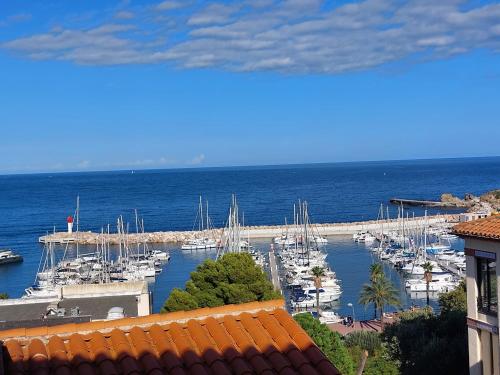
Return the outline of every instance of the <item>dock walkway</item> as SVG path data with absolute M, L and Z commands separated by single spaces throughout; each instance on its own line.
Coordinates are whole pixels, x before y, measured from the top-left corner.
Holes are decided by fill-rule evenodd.
M 277 266 L 275 254 L 273 249 L 272 248 L 269 252 L 269 263 L 271 275 L 271 280 L 275 290 L 278 290 L 282 292 L 278 269 Z
M 442 260 L 439 259 L 435 256 L 431 256 L 430 258 L 438 263 L 439 266 L 443 269 L 463 279 L 466 275 L 465 274 L 465 269 L 458 268 L 455 264 L 448 262 L 450 261 Z

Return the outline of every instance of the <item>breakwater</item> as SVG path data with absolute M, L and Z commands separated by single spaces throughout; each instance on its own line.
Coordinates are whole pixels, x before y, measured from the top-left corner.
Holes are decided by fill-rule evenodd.
M 188 231 L 162 231 L 124 234 L 110 233 L 80 232 L 76 233 L 58 232 L 39 237 L 40 243 L 64 243 L 97 244 L 103 241 L 113 244 L 118 244 L 124 240 L 129 243 L 180 243 L 203 236 L 210 236 L 216 238 L 221 238 L 223 234 L 223 228 L 215 229 L 210 232 Z M 357 222 L 313 224 L 317 234 L 324 236 L 353 234 L 362 231 L 378 231 L 383 224 L 384 231 L 389 230 L 395 230 L 401 228 L 402 224 L 401 220 L 395 219 L 379 221 L 375 220 Z M 288 231 L 293 231 L 292 226 L 278 225 L 271 226 L 248 226 L 241 230 L 241 236 L 244 238 L 273 238 L 279 236 Z M 426 220 L 429 225 L 451 226 L 458 221 L 458 215 L 436 215 L 434 216 L 428 216 Z M 404 224 L 405 228 L 410 229 L 423 225 L 425 218 L 419 215 L 418 217 L 410 218 L 404 220 Z

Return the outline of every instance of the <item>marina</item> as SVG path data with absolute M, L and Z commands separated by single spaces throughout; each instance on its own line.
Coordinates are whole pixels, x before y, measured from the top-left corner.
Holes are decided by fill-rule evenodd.
M 342 291 L 339 298 L 331 303 L 332 311 L 341 316 L 354 314 L 359 318 L 372 319 L 372 312 L 357 304 L 360 289 L 367 280 L 369 265 L 376 261 L 382 261 L 388 275 L 401 291 L 404 306 L 425 305 L 425 292 L 411 291 L 405 286 L 407 277 L 386 259 L 387 255 L 369 250 L 376 244 L 381 222 L 376 207 L 395 192 L 401 191 L 419 175 L 419 164 L 399 169 L 398 163 L 385 166 L 365 166 L 344 168 L 266 169 L 259 171 L 233 171 L 229 182 L 223 178 L 228 172 L 151 173 L 139 172 L 133 175 L 124 173 L 105 175 L 110 189 L 98 190 L 103 176 L 98 174 L 62 176 L 33 176 L 39 193 L 36 200 L 22 191 L 32 221 L 26 221 L 24 214 L 10 220 L 0 227 L 1 243 L 13 248 L 25 262 L 0 266 L 0 291 L 14 298 L 22 297 L 28 289 L 41 283 L 58 285 L 72 282 L 99 283 L 109 281 L 145 280 L 152 295 L 152 311 L 157 313 L 173 288 L 183 286 L 196 266 L 207 258 L 215 259 L 229 238 L 235 248 L 248 246 L 254 257 L 268 272 L 275 285 L 279 284 L 289 302 L 290 294 L 280 257 L 283 243 L 292 248 L 282 256 L 294 259 L 295 246 L 301 251 L 301 244 L 293 239 L 294 233 L 304 232 L 296 227 L 298 208 L 293 213 L 293 196 L 308 196 L 311 188 L 315 196 L 308 200 L 308 236 L 311 248 L 311 261 L 321 262 L 320 255 L 325 257 L 322 264 L 335 274 L 335 281 Z M 344 171 L 370 176 L 391 168 L 401 174 L 400 178 L 392 177 L 392 185 L 375 194 L 366 195 L 359 185 L 349 184 L 354 175 L 343 176 Z M 426 219 L 429 227 L 442 228 L 441 238 L 445 242 L 449 229 L 459 217 L 459 211 L 443 212 L 430 208 Z M 443 183 L 435 176 L 444 176 L 452 182 L 454 177 L 446 172 L 454 169 L 449 166 L 439 169 L 423 184 L 413 184 L 421 189 L 420 196 L 439 196 Z M 296 174 L 309 181 L 321 180 L 321 176 L 328 176 L 332 184 L 343 184 L 345 199 L 325 194 L 325 190 L 297 183 Z M 12 192 L 26 185 L 18 181 L 19 177 L 3 177 L 3 209 L 19 204 Z M 384 232 L 401 231 L 401 221 L 398 217 L 399 206 L 390 206 L 384 210 Z M 405 218 L 406 231 L 421 231 L 426 211 L 414 206 Z M 51 192 L 60 184 L 71 186 L 87 186 L 75 208 L 75 193 L 55 199 Z M 238 191 L 239 225 L 232 224 L 231 235 L 228 227 L 231 191 Z M 183 193 L 183 186 L 200 184 L 207 179 L 210 183 L 201 200 L 198 193 Z M 272 188 L 262 184 L 259 193 L 252 192 L 256 183 L 248 184 L 248 177 L 281 185 L 279 196 Z M 437 262 L 442 271 L 457 267 L 444 255 L 428 254 L 429 259 Z M 219 246 L 187 249 L 190 240 L 212 238 Z M 169 199 L 160 194 L 161 180 L 175 178 L 175 183 L 167 190 Z M 145 191 L 136 197 L 123 190 L 123 186 L 133 186 L 135 191 Z M 145 259 L 144 254 L 169 257 L 168 261 Z M 54 273 L 50 261 L 45 261 L 49 247 L 54 255 Z M 452 238 L 453 248 L 461 249 L 461 241 Z M 315 299 L 310 283 L 304 293 Z M 437 293 L 432 292 L 430 304 L 436 306 Z M 349 191 L 355 192 L 362 200 L 349 198 Z M 68 214 L 73 219 L 72 230 L 68 231 Z M 271 243 L 277 266 L 272 268 Z M 335 294 L 325 295 L 322 301 L 336 298 Z M 356 243 L 353 239 L 353 234 L 363 234 Z M 214 194 L 214 189 L 221 189 L 223 196 Z M 145 185 L 141 181 L 145 178 L 150 182 Z M 51 234 L 42 236 L 48 228 Z M 482 170 L 479 166 L 469 170 Z M 217 184 L 224 179 L 226 185 Z

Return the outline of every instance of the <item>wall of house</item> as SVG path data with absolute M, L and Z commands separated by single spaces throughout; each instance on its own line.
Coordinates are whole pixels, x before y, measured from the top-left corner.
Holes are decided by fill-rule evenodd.
M 479 294 L 476 280 L 477 276 L 477 264 L 476 257 L 467 255 L 466 260 L 467 309 L 468 322 L 468 337 L 469 357 L 470 375 L 476 375 L 491 374 L 500 375 L 500 344 L 498 332 L 498 328 L 499 316 L 486 315 L 478 312 L 477 299 Z M 500 251 L 500 241 L 496 241 L 473 238 L 465 238 L 465 248 L 495 253 L 497 258 L 496 270 L 497 295 L 500 292 Z M 500 301 L 500 295 L 496 296 Z

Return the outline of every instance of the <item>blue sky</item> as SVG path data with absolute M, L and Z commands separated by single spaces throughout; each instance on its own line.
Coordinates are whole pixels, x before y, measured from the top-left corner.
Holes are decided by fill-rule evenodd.
M 0 2 L 0 173 L 246 165 L 500 155 L 500 3 L 484 1 L 371 0 L 361 1 L 282 0 L 226 1 L 54 1 L 15 1 Z

